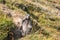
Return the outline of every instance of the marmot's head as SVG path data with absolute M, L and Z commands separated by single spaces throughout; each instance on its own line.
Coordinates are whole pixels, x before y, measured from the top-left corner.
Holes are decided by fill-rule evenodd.
M 27 13 L 26 18 L 29 19 L 30 17 L 29 13 L 28 15 Z

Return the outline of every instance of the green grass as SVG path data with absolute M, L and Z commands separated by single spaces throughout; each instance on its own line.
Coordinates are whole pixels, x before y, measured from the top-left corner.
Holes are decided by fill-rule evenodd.
M 8 30 L 9 31 L 13 24 L 10 18 L 6 17 L 6 15 L 0 14 L 0 40 L 3 40 L 7 35 Z

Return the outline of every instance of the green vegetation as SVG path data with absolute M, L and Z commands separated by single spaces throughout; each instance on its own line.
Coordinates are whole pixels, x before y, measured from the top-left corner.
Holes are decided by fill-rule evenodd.
M 12 26 L 13 28 L 13 24 L 10 18 L 7 18 L 7 16 L 3 14 L 0 13 L 0 40 L 3 40 L 7 35 L 8 30 L 9 31 Z

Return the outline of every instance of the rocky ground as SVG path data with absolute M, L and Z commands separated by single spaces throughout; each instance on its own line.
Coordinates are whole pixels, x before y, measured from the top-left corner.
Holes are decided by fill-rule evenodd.
M 4 0 L 0 0 L 0 40 L 2 40 L 6 37 L 8 32 L 9 32 L 10 28 L 14 27 L 14 25 L 12 21 L 12 18 L 8 15 L 9 13 L 13 16 L 15 15 L 13 14 L 18 14 L 22 16 L 24 16 L 26 14 L 30 14 L 30 16 L 33 26 L 31 33 L 31 34 L 26 36 L 19 39 L 17 40 L 60 40 L 60 0 L 5 0 L 5 4 L 3 1 Z

